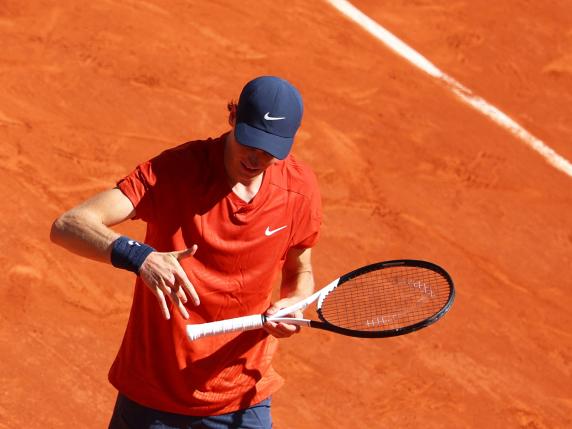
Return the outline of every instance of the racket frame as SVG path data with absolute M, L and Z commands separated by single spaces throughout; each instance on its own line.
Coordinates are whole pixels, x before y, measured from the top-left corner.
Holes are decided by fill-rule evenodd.
M 187 325 L 186 329 L 188 338 L 192 341 L 203 337 L 225 333 L 250 330 L 262 328 L 266 321 L 280 322 L 310 327 L 333 332 L 348 336 L 363 338 L 384 338 L 402 335 L 413 332 L 433 324 L 444 316 L 452 306 L 455 296 L 455 290 L 453 281 L 449 274 L 440 266 L 426 261 L 409 259 L 402 259 L 375 263 L 361 267 L 343 275 L 308 297 L 288 307 L 282 309 L 270 316 L 258 314 L 219 321 L 192 325 Z M 321 307 L 328 294 L 337 287 L 356 277 L 366 273 L 386 268 L 399 266 L 408 267 L 419 267 L 431 270 L 441 275 L 447 282 L 449 286 L 449 296 L 443 307 L 433 315 L 417 323 L 403 327 L 379 331 L 362 331 L 345 328 L 334 325 L 327 321 L 321 311 Z M 317 313 L 320 321 L 316 320 L 284 317 L 299 310 L 302 311 L 317 299 Z
M 446 302 L 440 310 L 433 315 L 417 323 L 403 327 L 381 331 L 362 331 L 345 328 L 334 325 L 327 321 L 323 315 L 321 309 L 323 303 L 328 294 L 321 295 L 317 305 L 317 313 L 321 321 L 310 320 L 310 327 L 329 331 L 348 336 L 363 338 L 381 338 L 392 337 L 407 334 L 429 326 L 441 319 L 450 309 L 455 299 L 455 290 L 454 283 L 449 273 L 439 266 L 433 263 L 421 260 L 407 259 L 401 259 L 375 263 L 364 266 L 341 276 L 337 281 L 336 286 L 340 286 L 344 283 L 356 277 L 369 272 L 391 267 L 419 267 L 431 270 L 443 276 L 449 285 L 449 296 Z

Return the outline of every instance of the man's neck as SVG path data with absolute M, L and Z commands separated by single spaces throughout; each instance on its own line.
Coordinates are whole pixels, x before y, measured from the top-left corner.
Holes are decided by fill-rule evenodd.
M 251 202 L 257 194 L 262 186 L 264 173 L 254 178 L 250 181 L 245 183 L 237 182 L 234 183 L 230 182 L 232 190 L 239 198 L 247 203 Z

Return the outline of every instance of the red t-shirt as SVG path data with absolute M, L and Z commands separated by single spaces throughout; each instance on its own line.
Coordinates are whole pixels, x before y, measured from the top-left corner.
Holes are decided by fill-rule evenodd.
M 186 337 L 185 326 L 189 323 L 201 323 L 265 312 L 270 304 L 272 285 L 290 248 L 310 248 L 316 243 L 321 219 L 321 203 L 316 178 L 310 169 L 290 156 L 266 169 L 260 190 L 251 202 L 246 203 L 234 194 L 228 184 L 223 162 L 225 134 L 217 139 L 190 142 L 164 152 L 155 158 L 138 166 L 133 172 L 119 182 L 118 186 L 134 205 L 137 217 L 148 223 L 145 242 L 161 252 L 183 250 L 197 243 L 198 249 L 194 257 L 182 260 L 181 264 L 198 293 L 201 303 L 199 308 L 187 303 L 190 319 L 185 321 L 169 301 L 171 320 L 164 320 L 156 298 L 138 276 L 136 282 L 131 312 L 122 344 L 109 373 L 109 380 L 120 392 L 140 404 L 163 411 L 197 416 L 221 414 L 246 408 L 268 397 L 282 385 L 283 379 L 272 369 L 271 362 L 278 341 L 261 330 L 210 337 L 191 342 Z M 280 229 L 269 235 L 265 232 Z

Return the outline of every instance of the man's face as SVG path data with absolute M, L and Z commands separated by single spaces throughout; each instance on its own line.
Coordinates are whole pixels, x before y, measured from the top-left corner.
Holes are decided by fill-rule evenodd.
M 231 179 L 241 182 L 248 182 L 260 175 L 270 166 L 279 160 L 264 151 L 240 144 L 236 139 L 234 135 L 234 130 L 231 130 L 228 136 L 225 154 L 225 166 L 228 174 Z

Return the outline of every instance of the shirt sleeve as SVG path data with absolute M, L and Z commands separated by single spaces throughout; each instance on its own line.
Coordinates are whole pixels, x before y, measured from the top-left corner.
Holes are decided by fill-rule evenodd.
M 197 160 L 192 149 L 197 147 L 190 142 L 167 150 L 155 157 L 137 166 L 132 172 L 117 183 L 117 187 L 130 199 L 135 209 L 135 218 L 150 223 L 166 222 L 176 210 L 180 201 L 181 189 L 193 180 Z
M 154 188 L 157 182 L 157 178 L 153 168 L 154 160 L 149 160 L 139 165 L 128 175 L 117 182 L 117 186 L 130 200 L 134 206 L 136 215 L 133 219 L 141 219 L 146 222 L 151 222 L 155 217 L 153 199 L 154 201 Z

